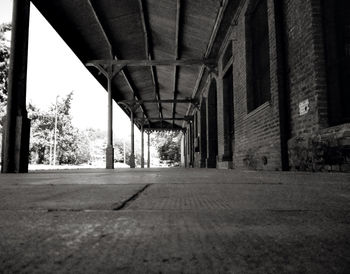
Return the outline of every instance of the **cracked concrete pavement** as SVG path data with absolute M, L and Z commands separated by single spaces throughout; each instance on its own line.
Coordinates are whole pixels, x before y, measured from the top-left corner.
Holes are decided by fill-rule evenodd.
M 38 172 L 26 174 L 0 174 L 0 273 L 350 273 L 350 174 L 331 173 L 294 173 L 196 169 L 137 169 L 133 170 L 77 170 L 50 172 Z

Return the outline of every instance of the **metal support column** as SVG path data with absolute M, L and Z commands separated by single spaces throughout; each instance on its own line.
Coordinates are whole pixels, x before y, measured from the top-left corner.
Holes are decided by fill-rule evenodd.
M 135 162 L 134 145 L 134 111 L 132 107 L 131 109 L 131 113 L 130 117 L 131 123 L 131 147 L 130 164 L 130 168 L 135 168 Z
M 8 78 L 9 83 L 8 88 L 7 115 L 4 121 L 3 150 L 2 151 L 2 167 L 1 171 L 4 173 L 23 173 L 28 172 L 29 146 L 30 130 L 30 121 L 27 117 L 26 104 L 26 89 L 27 67 L 28 45 L 29 20 L 30 4 L 30 0 L 13 0 L 13 8 L 12 31 L 11 45 L 10 66 Z
M 148 157 L 147 164 L 147 168 L 150 168 L 150 136 L 151 132 L 149 131 L 147 132 L 148 138 L 147 143 L 148 149 L 147 153 Z
M 87 63 L 86 66 L 90 67 L 94 67 L 99 70 L 99 72 L 105 76 L 107 80 L 108 86 L 108 114 L 107 121 L 108 119 L 107 128 L 107 138 L 106 159 L 106 169 L 114 169 L 114 158 L 113 135 L 113 106 L 112 85 L 112 81 L 115 76 L 123 69 L 123 66 L 115 66 L 111 65 L 103 66 L 96 64 Z
M 141 168 L 144 168 L 144 125 L 142 122 L 141 127 Z
M 190 154 L 191 152 L 190 157 L 191 164 L 190 162 L 190 164 L 193 169 L 194 165 L 194 128 L 193 121 L 190 121 L 190 147 L 191 145 Z
M 130 112 L 131 130 L 131 151 L 130 158 L 129 162 L 130 168 L 135 168 L 135 158 L 134 139 L 134 124 L 135 120 L 134 115 L 135 117 L 135 112 L 140 106 L 141 105 L 136 102 L 131 102 L 131 104 L 129 104 L 125 102 L 118 102 L 119 105 L 122 105 L 127 108 Z M 142 123 L 144 123 L 144 121 L 142 118 Z
M 112 77 L 113 79 L 112 67 L 111 67 L 109 68 L 108 69 L 108 74 L 107 78 L 108 84 L 108 117 L 107 134 L 107 138 L 106 159 L 106 168 L 109 169 L 114 169 L 114 157 L 113 136 L 113 111 L 112 90 Z
M 186 169 L 188 167 L 187 158 L 187 149 L 186 138 L 186 134 L 187 133 L 183 132 L 183 138 L 184 154 L 184 165 Z

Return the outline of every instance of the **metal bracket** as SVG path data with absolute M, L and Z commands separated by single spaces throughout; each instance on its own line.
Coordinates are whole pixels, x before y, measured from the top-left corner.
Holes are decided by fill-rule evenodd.
M 135 112 L 141 105 L 141 103 L 136 101 L 129 102 L 125 102 L 121 101 L 116 103 L 119 105 L 125 106 L 130 112 L 136 113 Z
M 194 108 L 198 110 L 200 110 L 200 102 L 197 100 L 193 100 L 193 102 L 192 103 Z
M 208 70 L 210 75 L 214 76 L 217 80 L 218 76 L 218 69 L 217 65 L 207 65 L 206 67 Z
M 146 118 L 135 118 L 134 121 L 136 121 L 140 123 L 140 125 L 145 126 L 145 125 L 149 125 L 149 120 Z
M 90 63 L 86 63 L 86 66 L 89 67 L 94 67 L 99 70 L 99 74 L 103 74 L 106 78 L 111 80 L 126 66 L 124 65 L 116 65 L 110 64 L 112 65 L 106 64 L 108 65 L 102 64 Z

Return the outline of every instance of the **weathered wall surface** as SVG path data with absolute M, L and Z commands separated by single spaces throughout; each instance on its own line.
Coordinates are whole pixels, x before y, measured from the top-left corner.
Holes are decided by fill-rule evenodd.
M 328 128 L 328 108 L 325 47 L 322 19 L 322 10 L 321 1 L 313 0 L 304 1 L 300 0 L 285 0 L 285 18 L 286 26 L 289 78 L 290 121 L 290 139 L 288 142 L 289 158 L 290 168 L 296 170 L 312 170 L 316 171 L 327 170 L 347 170 L 349 165 L 349 141 L 348 141 L 350 129 L 349 124 L 340 125 L 336 127 Z M 307 113 L 301 113 L 303 102 L 308 102 L 309 104 Z
M 234 60 L 233 64 L 234 80 L 234 89 L 235 99 L 234 103 L 235 109 L 235 145 L 234 162 L 236 168 L 263 169 L 268 169 L 272 170 L 281 168 L 280 158 L 279 123 L 278 117 L 279 113 L 278 104 L 278 96 L 276 74 L 276 57 L 275 34 L 275 26 L 273 12 L 273 1 L 268 0 L 268 22 L 270 41 L 270 64 L 271 86 L 271 100 L 252 111 L 248 113 L 247 104 L 247 87 L 250 83 L 247 83 L 247 67 L 246 57 L 247 53 L 246 40 L 246 11 L 249 1 L 246 2 L 246 6 L 242 11 L 237 25 L 233 32 L 234 41 L 233 48 Z

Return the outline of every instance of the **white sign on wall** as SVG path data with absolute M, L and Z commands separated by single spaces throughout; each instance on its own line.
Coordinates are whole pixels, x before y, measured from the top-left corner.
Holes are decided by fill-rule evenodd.
M 309 111 L 310 110 L 309 101 L 308 99 L 305 100 L 299 103 L 299 115 L 301 116 L 307 114 Z

